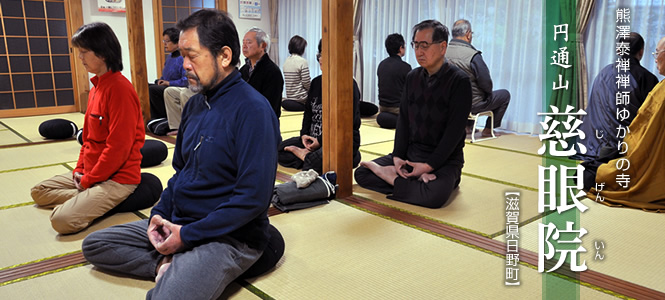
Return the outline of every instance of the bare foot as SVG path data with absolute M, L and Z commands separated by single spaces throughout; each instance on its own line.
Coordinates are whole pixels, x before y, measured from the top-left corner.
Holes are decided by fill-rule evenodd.
M 170 254 L 169 256 L 165 256 L 160 262 L 157 267 L 155 282 L 158 282 L 169 267 L 172 261 L 172 257 Z
M 178 134 L 178 130 L 177 129 L 175 130 L 169 131 L 167 134 L 167 136 L 176 136 Z
M 305 157 L 310 151 L 306 149 L 297 147 L 295 146 L 288 146 L 283 149 L 290 152 L 291 152 L 297 157 L 301 160 L 303 160 L 304 162 Z
M 364 161 L 360 163 L 360 165 L 369 169 L 376 175 L 383 180 L 389 184 L 394 186 L 394 181 L 398 176 L 395 170 L 395 167 L 391 165 L 387 166 L 381 166 L 376 163 L 377 162 L 371 161 L 368 162 Z

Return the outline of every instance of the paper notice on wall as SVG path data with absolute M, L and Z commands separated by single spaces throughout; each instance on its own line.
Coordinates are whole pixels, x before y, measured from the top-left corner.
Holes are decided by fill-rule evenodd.
M 98 10 L 104 12 L 126 12 L 125 5 L 125 0 L 97 0 L 98 4 Z
M 239 17 L 247 19 L 261 19 L 261 0 L 239 0 Z

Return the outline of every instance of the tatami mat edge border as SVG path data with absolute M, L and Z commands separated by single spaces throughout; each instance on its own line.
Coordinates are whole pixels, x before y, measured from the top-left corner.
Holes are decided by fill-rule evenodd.
M 52 257 L 8 267 L 1 270 L 0 273 L 0 286 L 1 286 L 41 276 L 69 269 L 87 264 L 87 263 L 81 251 L 72 252 Z
M 42 168 L 55 166 L 60 165 L 62 165 L 67 168 L 71 170 L 74 170 L 66 164 L 71 163 L 75 163 L 78 161 L 67 161 L 65 162 L 61 162 L 50 164 L 44 165 L 34 166 L 23 168 L 12 169 L 4 170 L 0 170 L 0 173 L 7 173 L 26 170 Z
M 31 201 L 32 202 L 27 202 L 15 204 L 4 206 L 0 206 L 0 210 L 10 209 L 13 208 L 27 206 L 35 204 L 35 203 Z
M 356 196 L 352 196 L 337 200 L 343 203 L 357 208 L 367 212 L 387 219 L 452 241 L 499 257 L 505 257 L 506 244 L 492 239 L 422 217 L 388 207 L 384 205 L 363 199 Z M 591 270 L 578 273 L 573 272 L 564 266 L 556 271 L 553 275 L 620 298 L 651 299 L 665 299 L 665 293 Z M 520 264 L 531 268 L 536 269 L 538 264 L 538 257 L 536 253 L 520 248 Z
M 19 137 L 24 140 L 28 143 L 29 143 L 33 142 L 9 126 L 5 123 L 1 121 L 0 120 L 0 125 L 4 126 L 5 127 L 10 131 L 15 134 Z

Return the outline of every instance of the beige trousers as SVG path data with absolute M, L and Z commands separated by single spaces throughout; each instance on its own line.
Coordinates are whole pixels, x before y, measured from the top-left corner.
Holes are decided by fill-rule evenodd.
M 181 117 L 184 107 L 187 102 L 195 93 L 189 90 L 189 88 L 177 87 L 167 87 L 164 92 L 164 100 L 169 127 L 170 129 L 174 130 L 178 129 L 181 121 Z
M 97 184 L 85 190 L 79 191 L 75 185 L 72 171 L 64 174 L 55 176 L 49 179 L 42 181 L 31 189 L 31 195 L 34 201 L 38 206 L 46 208 L 54 208 L 50 218 L 53 229 L 62 234 L 74 233 L 80 231 L 89 226 L 92 221 L 108 212 L 132 194 L 138 185 L 132 184 L 122 184 L 109 180 Z

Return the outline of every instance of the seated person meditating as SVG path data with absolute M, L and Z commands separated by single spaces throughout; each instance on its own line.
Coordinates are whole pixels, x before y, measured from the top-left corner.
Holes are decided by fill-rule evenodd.
M 187 87 L 187 80 L 183 66 L 183 58 L 178 48 L 179 36 L 179 31 L 174 28 L 169 28 L 163 31 L 163 37 L 164 49 L 166 53 L 170 53 L 169 57 L 166 62 L 162 71 L 162 76 L 152 84 L 149 85 L 150 106 L 151 119 L 158 119 L 167 117 L 164 99 L 164 92 L 166 88 L 170 86 L 175 87 Z
M 177 26 L 181 31 L 180 42 L 190 85 L 200 92 L 191 98 L 185 108 L 173 156 L 174 175 L 170 179 L 157 205 L 152 209 L 149 219 L 114 226 L 91 233 L 83 241 L 82 250 L 86 259 L 97 268 L 121 274 L 156 280 L 155 287 L 148 292 L 146 299 L 218 299 L 229 284 L 248 270 L 267 252 L 271 234 L 269 220 L 267 214 L 274 186 L 276 170 L 276 149 L 280 139 L 277 117 L 266 99 L 242 79 L 236 67 L 239 60 L 240 44 L 236 28 L 230 17 L 223 11 L 203 9 L 178 22 Z
M 461 70 L 446 61 L 444 57 L 446 51 L 448 36 L 448 29 L 436 20 L 425 20 L 414 27 L 412 45 L 420 67 L 413 70 L 407 75 L 395 136 L 393 153 L 362 164 L 355 171 L 355 180 L 362 187 L 386 194 L 391 194 L 390 199 L 430 208 L 438 208 L 446 204 L 452 192 L 460 183 L 461 171 L 464 162 L 463 151 L 465 135 L 465 124 L 471 108 L 471 86 L 468 76 Z
M 140 150 L 144 144 L 145 135 L 143 119 L 138 97 L 132 85 L 120 72 L 123 68 L 121 54 L 121 46 L 111 28 L 105 23 L 91 23 L 80 27 L 72 37 L 71 42 L 77 50 L 79 58 L 88 72 L 96 74 L 91 80 L 94 85 L 90 92 L 84 121 L 82 145 L 76 166 L 72 172 L 56 176 L 41 182 L 32 188 L 31 195 L 36 204 L 41 207 L 54 208 L 50 217 L 53 228 L 58 232 L 64 234 L 77 232 L 84 229 L 95 219 L 104 215 L 125 200 L 137 187 L 141 180 L 141 166 L 142 156 Z
M 576 156 L 584 160 L 595 159 L 603 147 L 615 149 L 623 139 L 618 135 L 619 127 L 628 128 L 648 94 L 658 82 L 657 77 L 639 64 L 644 52 L 644 39 L 637 33 L 632 31 L 627 38 L 621 38 L 621 43 L 629 44 L 629 50 L 622 55 L 621 59 L 629 61 L 629 72 L 621 72 L 630 77 L 629 86 L 621 89 L 620 95 L 628 95 L 625 98 L 621 96 L 622 101 L 617 106 L 617 93 L 619 89 L 617 85 L 618 72 L 616 63 L 609 64 L 603 68 L 594 80 L 588 102 L 587 113 L 580 128 L 585 134 L 585 138 L 578 141 L 586 147 L 586 153 L 580 153 Z M 617 111 L 625 108 L 629 114 L 618 115 Z
M 322 151 L 321 147 L 322 141 L 322 75 L 313 78 L 310 88 L 303 117 L 302 127 L 300 132 L 300 136 L 291 138 L 284 141 L 279 145 L 278 152 L 278 161 L 280 165 L 293 168 L 307 170 L 312 169 L 322 175 Z M 360 91 L 354 79 L 353 106 L 353 167 L 357 166 L 361 159 L 359 150 L 360 144 L 360 134 L 359 130 L 361 123 L 359 108 L 360 98 Z M 321 53 L 322 45 L 320 40 L 318 47 L 318 51 L 317 58 L 320 64 L 322 59 Z
M 309 74 L 308 61 L 302 57 L 308 42 L 303 38 L 297 35 L 294 35 L 289 42 L 288 47 L 290 55 L 285 61 L 283 67 L 284 78 L 286 90 L 286 98 L 282 102 L 282 107 L 288 111 L 304 111 L 311 79 Z
M 410 65 L 401 59 L 405 54 L 405 41 L 401 34 L 395 33 L 389 35 L 385 41 L 385 47 L 389 57 L 383 60 L 377 67 L 379 108 L 380 112 L 376 119 L 377 123 L 383 128 L 387 128 L 392 129 L 396 128 L 397 119 L 399 114 L 399 109 L 401 96 L 404 86 L 406 76 L 412 69 Z
M 665 169 L 662 164 L 665 160 L 665 136 L 662 131 L 665 126 L 665 81 L 660 81 L 649 94 L 630 125 L 623 142 L 618 145 L 621 156 L 599 166 L 595 176 L 587 176 L 593 174 L 589 168 L 585 169 L 584 185 L 591 188 L 587 195 L 591 199 L 609 206 L 623 206 L 660 212 L 665 212 L 665 190 L 662 185 L 665 180 Z M 665 36 L 658 43 L 654 54 L 658 70 L 661 75 L 665 75 Z

